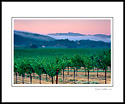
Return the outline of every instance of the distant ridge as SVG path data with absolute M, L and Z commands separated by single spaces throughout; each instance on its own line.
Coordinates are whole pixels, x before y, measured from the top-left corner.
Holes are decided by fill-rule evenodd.
M 53 34 L 55 33 L 51 34 L 48 34 L 46 35 L 56 39 L 67 39 L 75 41 L 80 40 L 89 40 L 98 41 L 109 42 L 107 43 L 111 42 L 111 35 L 99 34 L 89 35 L 91 34 L 88 35 L 76 33 L 70 32 L 66 33 L 57 33 Z
M 111 35 L 99 34 L 95 34 L 92 36 L 95 36 L 105 38 L 111 38 Z
M 68 36 L 66 35 L 71 36 L 86 36 L 83 34 L 70 32 L 66 33 L 58 33 L 46 34 L 48 35 L 61 36 Z

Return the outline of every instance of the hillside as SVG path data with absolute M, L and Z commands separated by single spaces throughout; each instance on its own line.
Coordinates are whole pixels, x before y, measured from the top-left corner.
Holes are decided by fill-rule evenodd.
M 93 47 L 95 48 L 102 47 L 100 48 L 105 47 L 109 48 L 111 47 L 111 43 L 110 42 L 108 43 L 106 42 L 97 40 L 99 38 L 95 37 L 97 38 L 96 40 L 96 41 L 90 39 L 93 37 L 94 36 L 90 36 L 88 37 L 92 37 L 88 39 L 89 38 L 77 40 L 74 41 L 74 40 L 67 39 L 69 38 L 65 39 L 55 39 L 47 35 L 47 36 L 39 34 L 26 32 L 20 31 L 14 31 L 14 47 L 16 48 L 20 47 L 21 48 L 53 48 L 51 47 L 56 48 L 93 48 Z M 80 37 L 78 36 L 74 36 L 78 38 Z M 84 37 L 86 37 L 85 35 Z
M 42 42 L 40 41 L 54 41 L 55 39 L 51 37 L 39 34 L 35 33 L 26 32 L 20 31 L 14 31 L 14 44 L 28 44 L 32 43 L 39 44 Z

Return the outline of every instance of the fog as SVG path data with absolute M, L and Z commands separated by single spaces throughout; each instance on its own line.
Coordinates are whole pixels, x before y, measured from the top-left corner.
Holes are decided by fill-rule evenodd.
M 92 36 L 88 35 L 90 36 L 58 36 L 46 35 L 52 37 L 56 39 L 67 39 L 75 41 L 78 40 L 89 40 L 98 41 L 111 42 L 111 38 L 105 38 L 94 36 L 90 35 Z

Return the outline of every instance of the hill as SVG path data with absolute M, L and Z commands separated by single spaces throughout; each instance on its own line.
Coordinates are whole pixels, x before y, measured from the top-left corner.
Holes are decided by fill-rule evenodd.
M 68 39 L 55 39 L 47 35 L 47 36 L 40 34 L 27 32 L 21 31 L 14 31 L 14 47 L 17 48 L 95 48 L 102 47 L 100 48 L 105 47 L 109 48 L 111 47 L 111 43 L 110 42 L 108 43 L 103 41 L 99 41 L 100 40 L 96 37 L 96 41 L 94 40 L 92 40 L 90 39 L 93 38 L 93 36 L 89 36 L 88 37 L 91 37 L 91 38 L 88 39 L 89 38 L 83 39 L 82 38 L 79 40 L 71 40 L 67 38 Z M 81 37 L 81 36 L 80 36 L 73 36 L 78 38 Z M 84 38 L 87 37 L 83 35 L 82 37 L 84 37 Z M 70 38 L 73 37 L 72 35 Z M 98 39 L 98 42 L 97 40 Z
M 16 45 L 20 45 L 33 44 L 40 44 L 44 41 L 54 41 L 55 39 L 51 37 L 39 34 L 35 33 L 26 32 L 22 31 L 16 31 L 15 29 L 14 34 L 14 44 Z

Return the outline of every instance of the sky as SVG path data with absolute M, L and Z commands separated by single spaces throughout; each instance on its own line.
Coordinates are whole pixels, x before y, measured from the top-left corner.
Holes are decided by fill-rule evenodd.
M 90 34 L 90 35 L 99 34 L 111 35 L 111 20 L 109 19 L 93 19 L 89 20 L 85 19 L 35 19 L 37 20 L 33 19 L 14 19 L 14 30 L 17 30 L 30 32 L 42 34 L 57 33 L 69 33 L 67 32 L 79 33 L 87 35 Z

